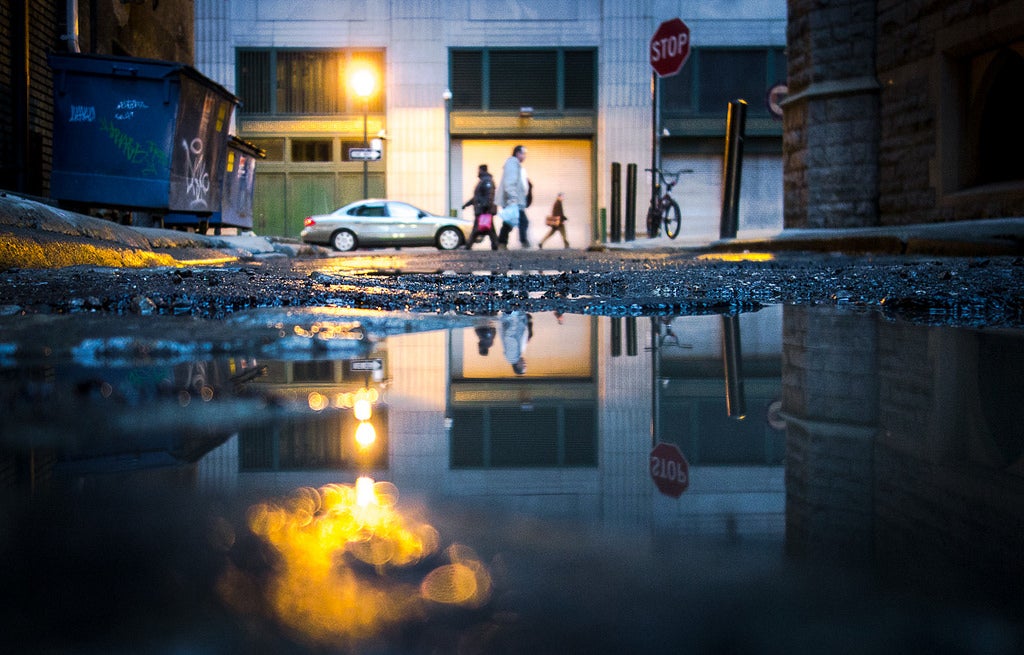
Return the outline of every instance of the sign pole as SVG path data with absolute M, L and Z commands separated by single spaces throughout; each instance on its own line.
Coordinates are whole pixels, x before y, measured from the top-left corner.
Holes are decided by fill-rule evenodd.
M 660 76 L 656 73 L 652 71 L 651 78 L 652 120 L 652 148 L 651 165 L 652 171 L 651 176 L 651 206 L 653 207 L 658 197 L 659 185 L 659 176 L 655 171 L 660 168 L 660 134 L 659 127 L 661 122 L 660 117 L 659 95 L 660 87 Z M 648 229 L 650 232 L 650 225 Z

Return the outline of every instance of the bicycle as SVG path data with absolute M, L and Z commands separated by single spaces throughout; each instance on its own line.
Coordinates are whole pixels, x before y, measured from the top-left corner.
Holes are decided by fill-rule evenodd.
M 650 238 L 658 237 L 662 225 L 664 225 L 666 235 L 674 240 L 678 235 L 681 222 L 681 214 L 679 205 L 671 195 L 671 191 L 678 182 L 681 174 L 694 173 L 693 169 L 683 169 L 673 173 L 666 173 L 660 168 L 648 168 L 644 171 L 656 173 L 664 189 L 662 194 L 653 198 L 647 216 L 647 222 L 648 234 Z M 671 181 L 667 178 L 671 176 Z

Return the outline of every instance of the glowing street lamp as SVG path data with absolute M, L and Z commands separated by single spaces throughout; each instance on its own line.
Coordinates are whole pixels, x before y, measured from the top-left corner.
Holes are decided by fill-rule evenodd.
M 369 144 L 367 130 L 368 104 L 369 98 L 374 93 L 376 86 L 376 78 L 373 71 L 367 68 L 361 68 L 354 71 L 350 78 L 350 85 L 355 95 L 363 100 L 363 116 L 364 120 L 363 147 L 367 148 Z M 363 159 L 363 193 L 364 199 L 368 198 L 368 159 Z

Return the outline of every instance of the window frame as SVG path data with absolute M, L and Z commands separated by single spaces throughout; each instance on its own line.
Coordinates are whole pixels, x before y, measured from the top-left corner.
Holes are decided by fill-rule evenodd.
M 449 47 L 448 52 L 448 88 L 453 92 L 453 98 L 457 98 L 459 93 L 456 82 L 454 53 L 480 53 L 480 106 L 460 106 L 453 100 L 453 111 L 478 112 L 518 112 L 520 108 L 494 108 L 492 100 L 493 79 L 491 57 L 491 53 L 537 53 L 552 52 L 555 57 L 555 107 L 551 108 L 532 107 L 536 112 L 547 113 L 596 113 L 599 105 L 598 96 L 598 75 L 599 65 L 597 47 L 532 46 L 528 47 Z M 586 52 L 592 55 L 591 87 L 590 92 L 592 105 L 587 108 L 576 107 L 566 108 L 566 83 L 565 56 L 567 52 Z
M 324 55 L 324 65 L 329 68 L 333 64 L 328 61 L 331 56 L 336 57 L 339 71 L 345 71 L 357 61 L 369 57 L 378 59 L 377 68 L 380 74 L 378 87 L 365 108 L 370 113 L 382 113 L 386 104 L 387 53 L 385 48 L 302 48 L 280 47 L 235 47 L 235 64 L 236 86 L 240 92 L 250 78 L 242 74 L 242 58 L 245 54 L 258 53 L 268 53 L 266 71 L 267 77 L 252 85 L 268 95 L 261 104 L 267 104 L 267 112 L 250 112 L 246 110 L 244 97 L 237 111 L 243 118 L 272 116 L 284 118 L 329 115 L 363 114 L 365 104 L 349 90 L 346 85 L 339 82 L 337 89 L 344 92 L 344 97 L 339 100 L 335 112 L 315 112 L 281 111 L 279 97 L 285 91 L 280 87 L 278 54 L 283 53 L 319 53 Z

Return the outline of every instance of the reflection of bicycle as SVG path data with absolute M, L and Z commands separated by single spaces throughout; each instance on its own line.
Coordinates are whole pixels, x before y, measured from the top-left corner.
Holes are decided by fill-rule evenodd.
M 678 182 L 680 175 L 695 172 L 691 169 L 683 169 L 674 173 L 666 173 L 658 168 L 648 168 L 644 171 L 657 173 L 664 191 L 661 195 L 653 198 L 647 216 L 648 235 L 652 238 L 658 236 L 663 225 L 667 236 L 674 240 L 678 234 L 681 222 L 681 214 L 679 205 L 671 195 L 671 191 Z
M 652 317 L 656 331 L 657 347 L 674 346 L 683 349 L 692 349 L 694 344 L 680 342 L 679 338 L 672 329 L 672 323 L 675 317 L 667 316 Z

